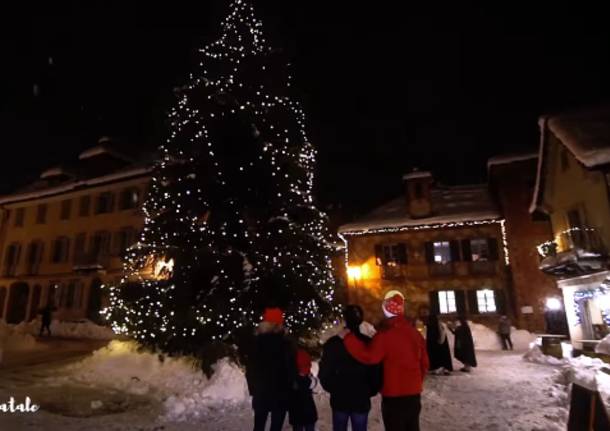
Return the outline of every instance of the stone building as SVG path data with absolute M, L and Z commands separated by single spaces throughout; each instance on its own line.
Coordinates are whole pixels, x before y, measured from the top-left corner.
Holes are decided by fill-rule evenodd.
M 407 301 L 407 312 L 412 318 L 429 309 L 442 315 L 454 316 L 463 312 L 478 321 L 492 323 L 498 315 L 509 311 L 510 286 L 509 259 L 506 244 L 504 220 L 486 185 L 444 187 L 436 185 L 430 172 L 414 172 L 403 177 L 404 195 L 389 202 L 354 222 L 341 226 L 338 233 L 345 241 L 349 282 L 349 301 L 360 303 L 365 307 L 368 318 L 374 321 L 381 318 L 380 301 L 387 291 L 397 289 L 405 294 Z
M 76 161 L 44 171 L 38 180 L 8 195 L 0 197 L 1 224 L 0 233 L 0 317 L 11 323 L 34 319 L 40 308 L 48 304 L 56 306 L 55 318 L 64 319 L 89 318 L 96 321 L 100 307 L 104 301 L 101 284 L 118 281 L 123 273 L 122 256 L 127 248 L 136 242 L 144 222 L 141 205 L 149 184 L 151 167 L 149 163 L 138 162 L 114 150 L 109 139 L 101 139 L 98 145 L 81 153 Z

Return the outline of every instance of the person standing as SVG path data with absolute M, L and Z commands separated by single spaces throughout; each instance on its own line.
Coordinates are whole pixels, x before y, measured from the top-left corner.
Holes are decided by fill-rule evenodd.
M 51 304 L 47 304 L 40 312 L 41 316 L 41 325 L 39 335 L 41 338 L 45 329 L 50 337 L 51 335 L 51 331 L 50 327 L 52 319 L 52 315 L 53 307 Z
M 246 376 L 249 392 L 252 397 L 252 405 L 254 412 L 254 431 L 264 431 L 268 416 L 271 415 L 271 431 L 281 431 L 288 410 L 290 397 L 297 377 L 295 350 L 290 340 L 286 337 L 283 325 L 284 319 L 282 310 L 278 308 L 267 308 L 264 312 L 262 321 L 257 328 L 254 346 L 253 350 L 247 359 Z
M 367 431 L 368 414 L 371 408 L 370 398 L 380 391 L 382 377 L 381 366 L 364 365 L 352 357 L 348 352 L 340 336 L 331 337 L 324 345 L 320 365 L 319 376 L 322 387 L 330 394 L 330 402 L 332 411 L 333 431 L 347 431 L 350 421 L 352 431 Z M 344 310 L 343 315 L 347 329 L 365 344 L 369 344 L 372 339 L 361 333 L 360 326 L 363 322 L 363 313 L 362 308 L 356 305 L 348 305 Z
M 472 368 L 477 366 L 477 364 L 473 338 L 467 321 L 465 316 L 459 316 L 459 326 L 454 330 L 455 337 L 454 354 L 455 358 L 464 364 L 460 371 L 466 372 L 470 372 Z
M 513 350 L 513 346 L 511 338 L 511 323 L 506 315 L 502 315 L 499 321 L 498 328 L 498 333 L 501 339 L 502 346 L 503 350 L 509 350 L 507 349 Z
M 315 424 L 318 418 L 312 391 L 317 385 L 317 380 L 311 373 L 311 357 L 305 350 L 299 349 L 296 354 L 296 362 L 298 373 L 296 380 L 295 389 L 291 398 L 290 415 L 289 419 L 294 431 L 315 431 Z
M 386 431 L 419 431 L 419 418 L 421 410 L 421 396 L 424 378 L 428 370 L 429 364 L 424 340 L 420 333 L 407 321 L 404 315 L 404 297 L 399 291 L 390 291 L 386 295 L 382 304 L 382 308 L 386 318 L 381 329 L 373 338 L 372 342 L 367 344 L 362 341 L 353 333 L 347 333 L 344 338 L 344 343 L 347 350 L 355 359 L 366 364 L 373 364 L 382 363 L 383 368 L 382 401 L 382 415 Z
M 448 375 L 453 371 L 452 361 L 447 336 L 447 331 L 445 326 L 438 318 L 437 314 L 431 313 L 429 316 L 426 331 L 426 343 L 430 366 L 430 373 L 439 375 L 441 374 Z

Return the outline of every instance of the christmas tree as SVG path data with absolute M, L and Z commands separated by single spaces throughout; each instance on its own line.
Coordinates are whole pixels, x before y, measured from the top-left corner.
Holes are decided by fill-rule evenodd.
M 140 241 L 129 250 L 126 263 L 127 275 L 119 286 L 110 287 L 110 306 L 102 311 L 116 332 L 130 335 L 145 344 L 170 352 L 193 353 L 208 342 L 234 342 L 235 333 L 256 326 L 264 306 L 279 306 L 285 310 L 287 329 L 299 336 L 319 329 L 334 316 L 332 275 L 325 215 L 315 207 L 312 192 L 314 177 L 315 150 L 305 134 L 305 116 L 299 104 L 290 98 L 291 86 L 290 65 L 283 61 L 281 53 L 267 46 L 260 21 L 255 18 L 251 2 L 244 0 L 234 0 L 222 25 L 222 37 L 200 50 L 199 69 L 177 93 L 177 103 L 169 114 L 169 134 L 154 172 L 151 189 L 144 205 L 145 225 Z

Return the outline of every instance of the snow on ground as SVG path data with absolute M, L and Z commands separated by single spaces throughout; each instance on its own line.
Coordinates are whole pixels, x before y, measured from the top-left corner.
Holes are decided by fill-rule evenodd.
M 109 327 L 98 325 L 86 319 L 75 321 L 65 321 L 53 320 L 51 324 L 51 334 L 56 337 L 89 339 L 100 340 L 110 340 L 116 337 L 114 333 Z M 34 335 L 38 335 L 40 330 L 40 320 L 36 319 L 29 322 L 22 322 L 13 326 L 15 332 Z
M 251 428 L 252 414 L 244 374 L 238 367 L 224 360 L 216 364 L 216 372 L 209 380 L 198 371 L 193 361 L 183 358 L 166 358 L 161 362 L 158 355 L 142 351 L 132 342 L 112 341 L 107 347 L 80 361 L 67 366 L 39 368 L 12 373 L 13 378 L 0 376 L 0 400 L 13 394 L 20 397 L 27 395 L 42 405 L 42 410 L 34 414 L 0 416 L 0 429 L 81 431 L 93 429 L 122 431 L 133 430 L 191 431 L 204 429 L 208 431 L 241 431 Z M 450 376 L 432 376 L 427 378 L 423 396 L 422 429 L 463 431 L 484 430 L 539 430 L 550 431 L 564 429 L 567 418 L 567 397 L 566 386 L 552 379 L 557 368 L 521 360 L 522 353 L 491 351 L 478 351 L 479 366 L 471 374 L 455 372 Z M 316 398 L 319 414 L 318 431 L 331 431 L 331 416 L 328 395 L 318 388 Z M 370 431 L 383 431 L 380 410 L 380 397 L 375 397 L 369 423 Z
M 37 342 L 35 338 L 32 335 L 15 330 L 14 326 L 6 324 L 4 320 L 0 320 L 0 362 L 2 362 L 1 357 L 3 351 L 22 351 L 44 349 L 45 346 Z

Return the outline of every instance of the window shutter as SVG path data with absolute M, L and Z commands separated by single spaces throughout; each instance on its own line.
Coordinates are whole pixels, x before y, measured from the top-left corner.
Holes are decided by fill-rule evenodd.
M 500 289 L 496 289 L 495 291 L 494 289 L 494 296 L 497 314 L 505 314 L 507 313 L 506 306 L 506 302 L 505 293 L 504 291 Z
M 451 240 L 450 243 L 451 260 L 454 262 L 456 261 L 460 261 L 460 245 L 459 241 L 455 240 Z
M 402 264 L 406 264 L 408 263 L 407 252 L 407 247 L 405 243 L 401 243 L 397 245 L 397 258 L 399 263 Z
M 434 249 L 433 242 L 426 242 L 425 245 L 425 253 L 426 261 L 429 265 L 430 264 L 434 263 Z
M 437 314 L 437 316 L 440 312 L 438 293 L 437 291 L 433 291 L 429 292 L 429 303 L 430 313 L 433 314 Z
M 477 295 L 477 291 L 475 290 L 467 290 L 466 293 L 467 298 L 468 310 L 470 314 L 479 314 L 478 305 Z
M 488 238 L 487 242 L 488 242 L 489 254 L 489 258 L 493 261 L 497 261 L 499 258 L 498 242 L 496 238 Z
M 376 244 L 375 247 L 375 251 L 376 263 L 378 266 L 382 266 L 385 264 L 385 260 L 383 250 L 383 246 L 380 244 Z
M 467 315 L 466 304 L 465 291 L 461 290 L 455 290 L 456 310 L 458 314 L 462 314 Z
M 470 239 L 464 239 L 461 241 L 462 249 L 462 254 L 465 262 L 466 261 L 472 261 L 472 258 L 471 243 Z

